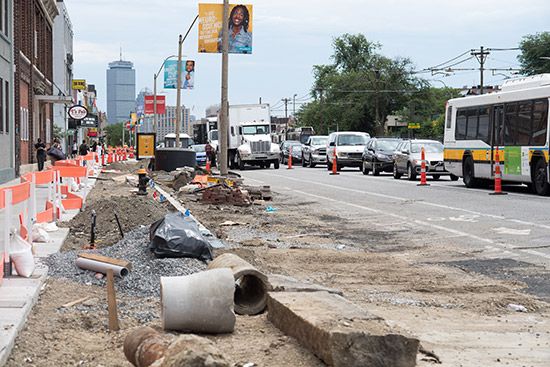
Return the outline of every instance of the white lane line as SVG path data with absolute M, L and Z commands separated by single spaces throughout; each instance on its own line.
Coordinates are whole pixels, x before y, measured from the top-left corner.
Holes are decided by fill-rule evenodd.
M 524 221 L 518 222 L 519 220 L 497 215 L 464 209 L 441 204 L 434 203 L 421 200 L 413 200 L 414 203 L 417 204 L 440 208 L 441 209 L 453 210 L 500 220 L 511 221 L 520 224 L 527 225 L 544 229 L 550 229 L 550 225 L 546 225 L 532 222 Z M 327 188 L 343 190 L 378 197 L 406 202 L 411 202 L 411 198 L 406 198 L 390 195 L 360 190 L 345 188 L 338 186 L 311 181 L 293 178 L 280 175 L 263 173 L 261 174 L 275 176 L 299 182 L 315 184 L 321 186 L 327 187 Z
M 289 191 L 323 200 L 342 204 L 359 209 L 396 218 L 405 221 L 412 222 L 463 237 L 468 237 L 481 242 L 492 245 L 488 246 L 496 249 L 496 245 L 502 253 L 511 255 L 515 253 L 507 250 L 512 248 L 510 246 L 505 244 L 496 242 L 490 239 L 481 237 L 476 235 L 435 224 L 431 222 L 426 222 L 393 213 L 371 208 L 364 206 L 330 198 L 325 196 L 321 196 L 298 190 L 290 189 L 286 191 Z M 328 187 L 342 191 L 350 191 L 369 194 L 365 192 L 359 190 L 349 189 L 331 185 L 323 184 L 311 181 L 301 180 L 291 178 L 279 175 L 271 175 L 296 181 L 310 183 Z M 546 254 L 538 251 L 530 250 L 513 250 L 523 252 L 543 258 L 550 259 L 550 254 Z

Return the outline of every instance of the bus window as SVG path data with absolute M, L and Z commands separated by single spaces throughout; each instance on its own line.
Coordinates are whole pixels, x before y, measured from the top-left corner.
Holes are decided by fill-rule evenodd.
M 473 140 L 477 138 L 477 132 L 478 122 L 477 109 L 471 109 L 467 110 L 467 120 L 466 139 L 469 140 Z
M 505 105 L 504 120 L 504 145 L 511 146 L 515 145 L 516 141 L 516 132 L 515 130 L 518 123 L 517 118 L 518 103 L 509 103 Z
M 541 146 L 545 145 L 546 141 L 547 129 L 548 107 L 548 100 L 538 100 L 534 102 L 533 115 L 533 125 L 531 137 L 531 145 L 536 145 Z
M 456 125 L 456 134 L 455 139 L 458 140 L 464 140 L 466 137 L 466 122 L 467 124 L 466 110 L 460 110 L 457 112 Z
M 446 123 L 446 127 L 447 129 L 451 128 L 452 114 L 452 106 L 448 106 L 447 109 Z
M 517 145 L 528 145 L 530 140 L 532 128 L 532 101 L 527 101 L 519 104 L 518 113 L 515 130 L 516 138 L 515 140 Z
M 490 143 L 489 138 L 489 113 L 490 109 L 486 107 L 483 107 L 479 109 L 478 129 L 478 134 L 477 138 L 488 144 Z

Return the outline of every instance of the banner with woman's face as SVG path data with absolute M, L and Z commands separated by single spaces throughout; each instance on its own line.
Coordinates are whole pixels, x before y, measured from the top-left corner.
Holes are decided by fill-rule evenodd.
M 238 54 L 252 54 L 252 5 L 234 4 L 230 4 L 229 7 L 228 27 L 229 35 L 229 53 Z M 199 28 L 198 51 L 204 53 L 217 53 L 221 52 L 221 47 L 223 16 L 223 4 L 199 4 Z

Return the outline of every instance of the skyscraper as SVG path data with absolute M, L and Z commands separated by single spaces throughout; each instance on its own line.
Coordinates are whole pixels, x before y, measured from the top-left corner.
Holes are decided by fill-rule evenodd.
M 131 112 L 135 112 L 136 89 L 135 84 L 135 71 L 133 68 L 133 63 L 129 61 L 123 61 L 121 56 L 121 60 L 116 61 L 109 63 L 109 68 L 107 71 L 107 114 L 108 124 L 112 124 L 127 121 Z

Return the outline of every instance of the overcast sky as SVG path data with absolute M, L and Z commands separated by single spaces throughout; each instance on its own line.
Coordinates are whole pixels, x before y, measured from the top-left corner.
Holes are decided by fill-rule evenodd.
M 547 0 L 465 0 L 459 1 L 423 0 L 386 0 L 382 1 L 360 0 L 251 0 L 246 3 L 253 5 L 253 55 L 230 55 L 229 104 L 257 103 L 260 97 L 272 106 L 274 115 L 284 115 L 281 98 L 297 96 L 296 109 L 308 97 L 312 82 L 312 65 L 331 63 L 332 39 L 346 33 L 363 33 L 369 40 L 379 42 L 383 45 L 381 53 L 389 57 L 409 57 L 418 70 L 437 65 L 471 49 L 480 47 L 503 48 L 516 47 L 523 36 L 549 30 L 550 6 Z M 186 0 L 66 0 L 74 31 L 74 77 L 85 79 L 98 88 L 100 109 L 106 110 L 106 71 L 108 63 L 119 59 L 120 47 L 123 51 L 123 59 L 134 62 L 137 78 L 136 93 L 145 87 L 153 89 L 153 78 L 165 57 L 176 54 L 178 35 L 185 33 L 198 12 L 198 2 Z M 205 107 L 220 102 L 221 54 L 197 54 L 197 26 L 195 24 L 184 45 L 183 51 L 187 58 L 196 59 L 195 90 L 182 92 L 183 103 L 199 118 L 204 116 Z M 429 80 L 439 79 L 432 85 L 460 87 L 479 83 L 479 71 L 462 71 L 450 76 L 423 74 Z M 517 51 L 492 52 L 486 63 L 487 68 L 518 68 Z M 158 78 L 158 94 L 166 94 L 169 104 L 175 104 L 175 90 L 162 90 L 162 78 Z M 503 75 L 491 76 L 491 72 L 485 72 L 486 84 L 502 83 Z M 470 60 L 455 67 L 474 68 L 480 65 L 474 60 Z

